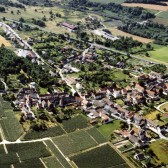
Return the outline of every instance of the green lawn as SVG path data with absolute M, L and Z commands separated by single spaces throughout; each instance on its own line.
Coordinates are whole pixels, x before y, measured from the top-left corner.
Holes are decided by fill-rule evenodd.
M 120 129 L 120 121 L 118 120 L 116 120 L 112 123 L 106 124 L 99 127 L 98 129 L 102 134 L 103 135 L 108 139 L 110 139 L 110 137 L 111 133 L 112 133 L 116 130 Z
M 160 161 L 166 164 L 168 164 L 168 141 L 162 139 L 151 143 L 150 146 L 150 147 L 158 158 L 159 158 Z
M 168 46 L 164 46 L 154 45 L 154 49 L 155 47 L 154 51 L 149 51 L 149 55 L 152 56 L 150 57 L 161 61 L 168 63 Z
M 168 101 L 167 103 L 162 105 L 160 108 L 160 110 L 167 112 L 168 110 Z

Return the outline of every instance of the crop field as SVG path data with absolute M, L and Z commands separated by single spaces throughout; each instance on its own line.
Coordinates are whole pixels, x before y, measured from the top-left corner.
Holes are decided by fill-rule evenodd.
M 43 160 L 45 164 L 48 168 L 64 168 L 56 157 L 52 156 L 51 157 L 43 158 Z
M 8 153 L 9 154 L 5 154 L 2 144 L 0 147 L 0 167 L 4 168 L 8 167 L 8 168 L 12 166 L 10 165 L 14 165 L 15 168 L 33 168 L 38 168 L 38 167 L 42 168 L 44 167 L 42 163 L 39 158 L 43 157 L 47 157 L 51 156 L 51 154 L 44 144 L 42 143 L 44 142 L 36 142 L 32 143 L 14 144 L 10 144 L 6 145 Z
M 9 153 L 16 153 L 18 154 L 21 161 L 25 161 L 31 159 L 37 158 L 50 156 L 51 155 L 49 151 L 43 143 L 44 142 L 37 142 L 33 143 L 29 143 L 15 144 L 11 144 L 7 145 L 7 149 Z
M 120 36 L 131 37 L 135 40 L 137 40 L 143 43 L 148 43 L 153 41 L 155 40 L 145 38 L 138 36 L 127 33 L 117 29 L 117 27 L 109 27 L 109 29 L 112 33 L 113 35 Z
M 93 127 L 93 128 L 87 130 L 87 134 L 88 132 L 90 136 L 94 138 L 95 141 L 97 141 L 97 143 L 103 143 L 107 141 L 107 140 L 97 129 Z
M 72 157 L 69 159 L 73 160 L 76 165 L 80 168 L 84 168 L 85 167 L 90 168 L 97 167 L 95 168 L 110 167 L 119 167 L 123 168 L 124 167 L 128 167 L 126 163 L 120 156 L 117 152 L 108 145 L 104 145 L 104 146 L 99 147 L 88 151 Z
M 167 11 L 168 10 L 168 6 L 164 6 L 158 5 L 149 4 L 135 3 L 122 3 L 123 6 L 134 7 L 142 7 L 146 9 L 154 10 L 163 11 Z
M 5 114 L 6 118 L 2 118 L 4 119 L 0 120 L 0 124 L 3 130 L 3 132 L 5 136 L 6 139 L 10 141 L 14 141 L 18 139 L 20 137 L 23 132 L 23 130 L 19 122 L 16 118 L 13 111 L 11 110 L 5 110 Z
M 64 120 L 62 124 L 64 129 L 69 133 L 74 131 L 78 129 L 82 129 L 88 127 L 89 125 L 89 124 L 87 120 L 84 116 L 80 115 L 79 115 L 75 117 L 70 119 L 71 120 Z
M 59 164 L 60 162 L 62 166 L 66 168 L 71 168 L 70 164 L 69 164 L 65 158 L 59 151 L 56 147 L 52 142 L 48 140 L 49 141 L 45 141 L 45 143 L 55 156 L 59 162 Z
M 82 130 L 83 131 L 78 131 L 64 135 L 60 137 L 53 138 L 54 143 L 58 146 L 65 155 L 70 155 L 74 153 L 76 153 L 78 152 L 92 147 L 98 145 L 98 143 L 86 132 Z
M 0 47 L 3 43 L 6 47 L 11 47 L 11 46 L 10 42 L 5 39 L 5 38 L 0 35 Z
M 59 136 L 65 133 L 65 131 L 59 126 L 55 126 L 57 127 L 49 128 L 45 131 L 38 131 L 40 132 L 34 131 L 30 131 L 26 134 L 24 138 L 25 140 L 34 139 L 38 139 L 46 137 L 52 137 Z
M 5 154 L 4 148 L 3 145 L 0 145 L 0 154 Z
M 31 160 L 23 161 L 24 162 L 14 164 L 14 168 L 45 168 L 41 161 L 39 160 L 41 159 L 29 159 Z

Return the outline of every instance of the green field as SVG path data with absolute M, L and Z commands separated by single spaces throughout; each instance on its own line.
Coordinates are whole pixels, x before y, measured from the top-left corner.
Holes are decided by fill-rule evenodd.
M 104 3 L 108 3 L 113 2 L 111 3 L 116 3 L 120 4 L 124 2 L 124 0 L 89 0 L 92 2 L 97 2 Z
M 29 143 L 17 144 L 13 144 L 7 145 L 7 149 L 9 153 L 14 153 L 16 154 L 17 152 L 21 161 L 24 161 L 35 158 L 46 157 L 51 155 L 49 151 L 43 143 L 44 142 L 36 142 L 34 143 Z
M 98 143 L 86 132 L 82 130 L 83 131 L 78 131 L 64 135 L 60 137 L 53 138 L 54 143 L 58 146 L 65 155 L 70 155 L 74 153 L 76 153 L 78 152 L 92 147 L 98 145 Z
M 159 160 L 165 164 L 168 164 L 168 141 L 164 140 L 160 139 L 162 140 L 158 140 L 156 141 L 151 143 L 150 146 L 150 147 L 158 158 L 159 158 Z
M 13 164 L 15 168 L 27 168 L 38 167 L 43 168 L 44 166 L 38 158 L 51 156 L 51 154 L 44 144 L 42 143 L 44 142 L 36 142 L 32 143 L 16 144 L 10 144 L 6 145 L 6 146 L 8 153 L 9 154 L 5 154 L 4 151 L 3 146 L 0 146 L 0 167 L 4 168 L 8 167 L 12 167 L 9 165 Z
M 30 131 L 26 134 L 24 138 L 25 140 L 34 139 L 38 139 L 48 137 L 52 137 L 59 136 L 65 133 L 65 131 L 59 126 L 55 126 L 57 127 L 49 128 L 47 130 L 43 131 L 37 131 L 39 132 L 35 131 Z
M 166 19 L 168 18 L 168 11 L 164 11 L 160 13 L 156 16 Z
M 45 141 L 45 142 L 48 147 L 59 161 L 63 167 L 67 168 L 71 168 L 71 166 L 70 165 L 64 157 L 55 146 L 51 141 Z
M 14 141 L 18 139 L 21 135 L 23 132 L 22 126 L 21 125 L 15 116 L 15 115 L 9 102 L 3 101 L 2 97 L 0 100 L 0 117 L 4 117 L 0 120 L 0 125 L 2 129 L 6 139 L 10 141 Z
M 88 127 L 89 125 L 88 121 L 87 120 L 84 116 L 80 115 L 77 116 L 72 118 L 68 120 L 64 120 L 62 123 L 63 127 L 65 130 L 65 131 L 69 133 L 70 132 L 72 132 L 78 129 L 82 129 Z
M 150 54 L 151 58 L 155 58 L 154 59 L 162 61 L 168 63 L 168 46 L 164 46 L 154 45 L 154 51 L 149 51 L 149 56 Z
M 52 156 L 51 157 L 43 158 L 43 160 L 45 164 L 48 168 L 64 168 L 56 157 Z
M 94 128 L 92 128 L 88 130 L 87 129 L 87 133 L 89 133 L 91 137 L 93 137 L 97 142 L 98 143 L 103 143 L 107 141 L 107 140 L 97 129 L 93 127 Z
M 103 137 L 107 137 L 105 138 L 110 139 L 112 133 L 116 130 L 120 129 L 120 121 L 119 120 L 115 120 L 115 121 L 112 122 L 114 123 L 105 124 L 99 127 L 98 129 L 101 133 L 101 134 L 105 136 Z
M 80 168 L 100 168 L 111 167 L 115 167 L 121 168 L 126 167 L 124 168 L 128 167 L 124 160 L 121 157 L 117 152 L 108 145 L 104 145 L 104 146 L 99 147 L 88 151 L 75 156 L 70 158 L 70 159 L 74 161 L 76 165 Z

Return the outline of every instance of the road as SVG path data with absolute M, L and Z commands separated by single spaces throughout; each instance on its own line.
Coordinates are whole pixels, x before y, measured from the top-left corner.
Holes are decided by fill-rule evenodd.
M 5 90 L 6 92 L 8 89 L 8 88 L 6 84 L 2 78 L 0 78 L 0 81 L 4 84 Z

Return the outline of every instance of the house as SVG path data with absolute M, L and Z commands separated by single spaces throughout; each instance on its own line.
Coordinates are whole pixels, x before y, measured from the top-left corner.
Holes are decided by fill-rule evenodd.
M 134 156 L 135 159 L 139 161 L 141 161 L 145 159 L 145 157 L 143 153 L 139 153 L 138 155 L 137 152 Z
M 145 88 L 141 86 L 137 83 L 136 82 L 135 88 L 136 90 L 143 93 L 145 89 L 143 89 Z
M 148 75 L 152 78 L 162 79 L 160 78 L 162 77 L 161 73 L 158 73 L 153 71 Z
M 139 146 L 138 147 L 142 146 L 142 142 L 134 135 L 129 135 L 129 139 L 131 143 L 135 146 Z
M 118 90 L 114 89 L 112 95 L 115 97 L 113 98 L 117 98 L 121 96 L 121 94 L 120 90 Z
M 156 98 L 156 96 L 155 92 L 154 92 L 150 90 L 147 90 L 145 91 L 149 98 L 150 97 L 152 99 Z
M 129 132 L 125 130 L 116 130 L 113 132 L 119 135 L 120 135 L 125 138 L 129 137 Z
M 99 92 L 97 93 L 93 93 L 93 95 L 94 99 L 99 100 L 106 97 L 106 92 Z

